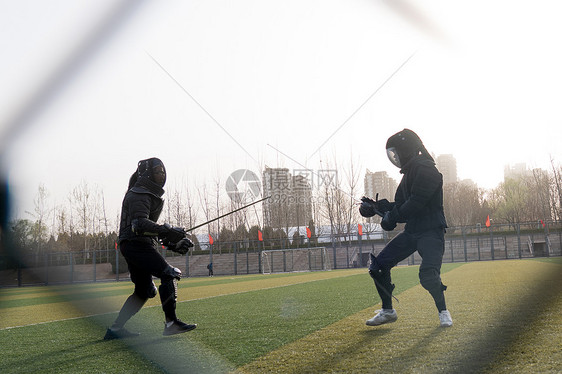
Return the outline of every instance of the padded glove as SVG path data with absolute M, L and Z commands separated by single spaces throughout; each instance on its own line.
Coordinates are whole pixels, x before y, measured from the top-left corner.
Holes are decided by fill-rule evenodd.
M 166 223 L 163 226 L 164 230 L 165 231 L 158 235 L 161 239 L 165 240 L 169 243 L 177 243 L 183 239 L 186 238 L 187 234 L 185 230 L 183 228 L 179 227 L 173 227 Z
M 360 215 L 367 218 L 372 217 L 376 214 L 374 206 L 374 201 L 366 197 L 364 197 L 360 200 L 362 200 L 361 204 L 359 208 Z
M 171 250 L 177 253 L 179 253 L 183 255 L 187 253 L 191 247 L 192 248 L 194 246 L 193 242 L 189 239 L 188 238 L 184 238 L 174 245 L 170 244 L 168 247 L 168 250 Z
M 365 196 L 361 198 L 362 203 L 359 209 L 360 213 L 364 217 L 371 217 L 375 215 L 378 215 L 383 218 L 385 213 L 393 208 L 393 203 L 391 203 L 386 199 L 378 200 L 378 194 L 377 192 L 375 200 L 373 200 Z
M 390 211 L 387 211 L 384 215 L 383 219 L 381 221 L 381 227 L 386 231 L 391 231 L 395 229 L 396 228 L 399 217 L 398 209 L 396 207 Z

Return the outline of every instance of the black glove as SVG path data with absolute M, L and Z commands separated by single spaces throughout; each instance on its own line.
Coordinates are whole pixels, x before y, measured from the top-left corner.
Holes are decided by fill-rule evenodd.
M 175 244 L 169 244 L 167 248 L 175 252 L 179 253 L 183 255 L 187 253 L 191 247 L 192 248 L 194 246 L 193 242 L 189 239 L 188 238 L 184 238 Z
M 163 241 L 165 240 L 169 243 L 177 243 L 183 239 L 186 238 L 187 234 L 185 230 L 183 228 L 177 227 L 173 227 L 166 223 L 163 226 L 165 230 L 163 233 L 159 234 L 159 236 Z
M 360 214 L 364 217 L 371 217 L 375 215 L 379 215 L 380 217 L 384 217 L 384 214 L 388 211 L 392 209 L 392 203 L 385 199 L 378 200 L 378 194 L 377 192 L 375 200 L 369 198 L 364 196 L 361 200 L 362 201 L 361 205 L 359 209 Z
M 383 219 L 381 221 L 381 227 L 386 231 L 391 231 L 395 229 L 393 228 L 396 228 L 399 217 L 398 209 L 396 208 L 395 208 L 390 211 L 387 211 L 384 215 Z
M 369 217 L 373 217 L 376 213 L 375 208 L 375 202 L 367 197 L 363 197 L 361 200 L 362 202 L 359 208 L 359 213 L 360 211 L 361 216 L 369 218 Z

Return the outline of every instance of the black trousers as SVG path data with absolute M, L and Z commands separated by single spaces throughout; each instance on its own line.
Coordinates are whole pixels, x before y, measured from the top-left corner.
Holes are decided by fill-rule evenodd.
M 123 241 L 120 245 L 120 249 L 128 264 L 131 280 L 135 285 L 135 290 L 140 295 L 145 295 L 153 287 L 152 276 L 162 278 L 163 273 L 169 265 L 164 258 L 151 243 L 132 241 Z
M 431 294 L 439 311 L 446 309 L 445 301 L 443 292 L 446 288 L 441 281 L 440 272 L 444 250 L 444 229 L 439 228 L 418 233 L 411 233 L 404 231 L 391 240 L 377 256 L 371 259 L 369 270 L 370 274 L 375 280 L 375 285 L 383 303 L 383 308 L 392 309 L 392 299 L 391 295 L 393 287 L 390 274 L 390 270 L 400 262 L 404 260 L 417 251 L 423 259 L 419 269 L 419 277 L 421 285 Z
M 125 258 L 127 262 L 131 279 L 135 286 L 134 292 L 125 302 L 114 325 L 121 327 L 134 315 L 139 311 L 149 298 L 155 297 L 157 293 L 156 288 L 153 282 L 153 276 L 161 279 L 161 286 L 159 287 L 163 310 L 167 320 L 175 320 L 176 316 L 175 312 L 176 306 L 177 292 L 174 278 L 170 276 L 168 269 L 171 267 L 164 258 L 151 243 L 136 241 L 123 241 L 120 245 L 121 252 Z

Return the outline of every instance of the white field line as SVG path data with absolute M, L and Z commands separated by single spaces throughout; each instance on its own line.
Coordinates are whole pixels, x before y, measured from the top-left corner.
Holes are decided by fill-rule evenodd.
M 357 275 L 359 274 L 348 274 L 337 277 L 318 279 L 290 284 L 280 285 L 251 290 L 228 293 L 210 296 L 203 297 L 192 299 L 180 301 L 176 303 L 181 303 L 197 301 L 203 300 L 232 295 L 242 294 L 252 292 L 273 289 L 280 288 L 297 285 L 321 281 L 347 277 Z M 25 327 L 32 326 L 41 325 L 51 323 L 60 322 L 79 319 L 106 315 L 120 312 L 118 311 L 112 311 L 108 312 L 95 314 L 84 315 L 80 316 L 48 321 L 41 322 L 24 325 L 12 326 L 0 328 L 0 332 L 1 331 Z M 159 305 L 146 306 L 141 309 L 144 309 L 156 307 L 161 307 L 161 305 L 157 304 Z

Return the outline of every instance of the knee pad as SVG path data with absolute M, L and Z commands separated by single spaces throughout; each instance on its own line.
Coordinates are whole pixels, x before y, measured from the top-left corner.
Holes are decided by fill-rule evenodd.
M 371 254 L 371 262 L 369 268 L 369 273 L 371 277 L 374 281 L 377 289 L 381 288 L 387 293 L 391 294 L 395 287 L 395 285 L 391 283 L 390 268 L 380 265 L 377 261 L 375 256 Z
M 375 256 L 371 253 L 370 258 L 369 273 L 372 278 L 378 280 L 382 279 L 389 275 L 390 271 L 390 269 L 380 265 Z
M 181 270 L 177 268 L 170 265 L 169 264 L 166 268 L 162 273 L 161 279 L 164 284 L 166 278 L 174 279 L 179 280 L 181 279 L 182 274 Z
M 420 283 L 423 288 L 431 292 L 434 291 L 444 291 L 447 287 L 442 284 L 439 272 L 433 269 L 427 269 L 423 270 L 420 270 L 419 275 Z
M 161 285 L 159 286 L 160 296 L 163 305 L 172 302 L 174 305 L 177 298 L 177 281 L 181 279 L 181 270 L 170 265 L 168 265 L 162 273 L 161 278 Z
M 177 287 L 176 282 L 174 279 L 170 279 L 166 281 L 162 281 L 161 285 L 159 286 L 160 296 L 166 298 L 173 294 L 175 295 L 177 290 Z

